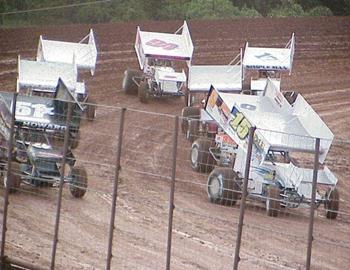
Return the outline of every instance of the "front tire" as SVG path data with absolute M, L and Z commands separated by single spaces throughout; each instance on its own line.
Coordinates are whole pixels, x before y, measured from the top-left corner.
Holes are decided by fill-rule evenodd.
M 122 84 L 122 89 L 126 94 L 131 95 L 136 95 L 138 90 L 138 87 L 132 78 L 140 76 L 140 71 L 127 68 L 129 69 L 125 70 L 123 79 Z
M 181 117 L 182 115 L 181 124 L 181 129 L 183 134 L 186 134 L 188 130 L 189 122 L 190 119 L 198 119 L 199 121 L 200 115 L 200 108 L 196 107 L 184 107 L 182 110 Z
M 190 156 L 191 166 L 194 171 L 200 172 L 207 173 L 213 170 L 215 161 L 210 152 L 209 153 L 209 148 L 214 146 L 215 142 L 211 140 L 201 138 L 194 141 L 191 148 L 191 152 Z
M 143 103 L 147 103 L 149 98 L 149 89 L 147 81 L 141 81 L 139 86 L 138 89 L 138 96 L 142 104 Z
M 87 188 L 87 174 L 85 168 L 80 166 L 76 166 L 78 167 L 73 167 L 71 173 L 71 180 L 69 188 L 71 193 L 73 197 L 78 198 L 80 198 L 84 196 L 86 192 Z
M 231 206 L 236 204 L 237 201 L 240 197 L 240 186 L 238 182 L 238 175 L 231 169 L 233 168 L 228 168 L 216 167 L 210 174 L 208 178 L 207 187 L 207 193 L 210 201 L 214 203 Z
M 335 187 L 333 190 L 331 189 L 328 190 L 326 194 L 326 198 L 327 196 L 328 198 L 325 202 L 326 217 L 329 219 L 334 219 L 337 217 L 339 209 L 339 200 L 340 198 L 338 190 Z

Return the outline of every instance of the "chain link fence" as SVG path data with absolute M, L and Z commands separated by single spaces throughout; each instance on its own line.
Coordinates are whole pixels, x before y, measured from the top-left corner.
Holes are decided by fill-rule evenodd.
M 215 143 L 212 133 L 189 134 L 190 121 L 176 116 L 101 105 L 97 105 L 94 119 L 87 118 L 84 112 L 77 112 L 74 105 L 64 107 L 59 118 L 61 128 L 33 125 L 33 119 L 24 118 L 25 110 L 18 95 L 16 117 L 11 112 L 13 102 L 10 98 L 2 113 L 2 142 L 1 171 L 5 185 L 1 189 L 2 227 L 2 263 L 9 262 L 34 269 L 230 269 L 311 269 L 344 269 L 348 266 L 350 208 L 348 187 L 350 142 L 335 139 L 324 165 L 315 162 L 317 139 L 285 134 L 285 142 L 297 149 L 311 148 L 305 153 L 270 152 L 264 168 L 254 161 L 259 158 L 254 148 L 258 143 L 252 132 L 266 136 L 283 136 L 266 130 L 251 130 L 250 144 L 253 148 L 251 155 L 247 152 L 237 169 L 238 156 L 232 149 L 232 142 L 222 133 L 220 149 Z M 338 196 L 333 197 L 333 205 L 339 203 L 339 209 L 323 207 L 327 202 L 321 198 L 329 195 L 329 185 L 316 185 L 314 208 L 310 207 L 315 168 L 319 170 L 318 181 L 323 179 L 323 172 L 328 170 L 336 175 Z M 296 189 L 278 191 L 267 188 L 266 183 L 283 179 L 292 179 Z M 306 186 L 302 194 L 296 182 Z M 266 170 L 278 165 L 284 170 Z M 260 174 L 262 181 L 256 181 L 254 174 Z M 233 168 L 242 173 L 235 174 Z M 324 146 L 321 138 L 320 149 Z

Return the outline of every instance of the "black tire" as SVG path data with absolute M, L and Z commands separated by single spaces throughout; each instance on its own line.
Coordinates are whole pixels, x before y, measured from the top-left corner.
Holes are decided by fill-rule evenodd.
M 84 196 L 86 192 L 87 188 L 87 174 L 85 168 L 80 166 L 76 166 L 78 167 L 73 167 L 71 171 L 71 176 L 72 180 L 71 180 L 69 188 L 71 193 L 73 197 L 78 198 L 80 198 Z
M 128 69 L 126 70 L 125 70 L 123 79 L 122 84 L 122 89 L 126 94 L 131 95 L 136 95 L 138 90 L 138 87 L 133 80 L 134 77 L 141 77 L 141 72 L 137 70 Z
M 209 148 L 214 146 L 215 142 L 212 140 L 205 139 L 203 138 L 199 138 L 193 142 L 190 155 L 191 166 L 194 171 L 206 173 L 210 172 L 213 170 L 215 161 L 210 152 L 209 153 Z
M 184 105 L 185 107 L 189 106 L 188 102 L 189 94 L 189 89 L 186 87 L 183 92 L 184 94 Z
M 233 168 L 228 168 L 216 167 L 210 174 L 208 177 L 207 188 L 207 192 L 209 199 L 211 202 L 230 206 L 235 205 L 241 194 L 240 190 L 240 186 L 238 182 L 238 177 L 236 173 L 231 169 Z
M 298 96 L 298 92 L 296 91 L 287 91 L 283 93 L 284 96 L 291 106 L 292 105 L 293 105 L 296 100 L 297 96 Z
M 141 81 L 139 86 L 138 89 L 138 96 L 142 104 L 143 103 L 147 103 L 149 98 L 149 89 L 147 81 Z
M 330 198 L 325 201 L 325 203 L 326 217 L 329 219 L 334 219 L 337 217 L 339 209 L 339 200 L 340 198 L 338 190 L 335 187 L 333 190 L 331 189 L 328 190 L 326 194 L 326 198 Z
M 252 91 L 247 89 L 246 90 L 242 90 L 242 94 L 245 95 L 252 95 Z
M 186 137 L 192 144 L 199 136 L 199 120 L 194 119 L 190 119 L 188 122 L 188 130 L 186 136 Z
M 79 131 L 73 135 L 70 139 L 70 145 L 71 149 L 76 149 L 78 147 L 80 139 L 80 133 Z M 62 140 L 64 140 L 63 138 Z
M 4 177 L 4 181 L 6 181 L 6 185 L 9 184 L 9 191 L 10 193 L 14 193 L 18 191 L 20 187 L 22 181 L 21 177 L 20 164 L 16 162 L 11 162 L 11 166 L 10 177 L 9 181 L 6 180 L 6 176 Z
M 280 189 L 276 186 L 268 186 L 267 189 L 266 207 L 266 211 L 267 215 L 273 217 L 277 217 L 281 208 L 280 200 L 281 198 L 280 193 Z
M 200 117 L 200 108 L 196 107 L 184 107 L 182 110 L 181 117 L 182 115 L 181 122 L 181 127 L 182 133 L 186 134 L 188 130 L 188 126 L 189 118 L 194 119 L 199 119 Z
M 89 105 L 88 103 L 86 110 L 86 114 L 87 120 L 92 121 L 95 119 L 96 113 L 96 101 L 95 103 L 94 99 L 90 98 L 88 100 Z

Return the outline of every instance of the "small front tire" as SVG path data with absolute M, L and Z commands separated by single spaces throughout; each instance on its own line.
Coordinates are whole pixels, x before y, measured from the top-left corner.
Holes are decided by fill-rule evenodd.
M 147 103 L 149 98 L 149 89 L 147 81 L 141 81 L 139 86 L 138 89 L 138 96 L 142 104 L 143 103 Z
M 340 198 L 338 190 L 335 187 L 333 190 L 331 189 L 328 190 L 326 194 L 325 208 L 326 212 L 326 217 L 329 219 L 334 219 L 337 217 L 339 209 L 339 200 Z
M 134 81 L 135 79 L 135 77 L 137 77 L 141 75 L 141 72 L 137 70 L 128 69 L 126 70 L 125 70 L 123 79 L 122 84 L 122 88 L 125 93 L 129 95 L 136 95 L 138 90 L 138 87 Z
M 195 119 L 199 120 L 200 116 L 200 108 L 196 107 L 184 107 L 182 110 L 181 117 L 182 115 L 181 122 L 181 129 L 183 134 L 186 134 L 188 130 L 189 122 L 190 119 Z

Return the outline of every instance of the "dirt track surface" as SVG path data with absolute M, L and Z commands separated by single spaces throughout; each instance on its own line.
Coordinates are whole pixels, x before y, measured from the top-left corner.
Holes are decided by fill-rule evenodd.
M 57 257 L 57 269 L 103 269 L 105 264 L 112 188 L 120 111 L 120 107 L 135 109 L 127 111 L 118 202 L 112 269 L 165 269 L 168 210 L 169 178 L 171 174 L 172 133 L 174 120 L 172 116 L 149 114 L 140 111 L 156 112 L 162 114 L 179 115 L 184 103 L 182 99 L 154 101 L 142 105 L 136 97 L 126 95 L 120 90 L 124 70 L 128 67 L 137 68 L 136 58 L 133 48 L 137 23 L 67 26 L 18 29 L 0 29 L 0 91 L 15 91 L 17 56 L 34 59 L 40 34 L 49 39 L 77 41 L 88 33 L 89 28 L 93 27 L 96 33 L 99 53 L 96 76 L 82 75 L 92 96 L 100 104 L 119 107 L 115 108 L 104 106 L 98 107 L 96 121 L 83 123 L 81 144 L 75 152 L 78 162 L 85 165 L 88 169 L 90 190 L 82 200 L 74 200 L 65 188 Z M 296 34 L 297 42 L 292 75 L 283 77 L 282 90 L 298 90 L 320 115 L 333 132 L 336 138 L 326 162 L 339 179 L 342 213 L 336 221 L 325 220 L 322 205 L 316 213 L 312 269 L 348 269 L 350 262 L 350 183 L 349 157 L 350 153 L 350 18 L 320 18 L 316 19 L 266 19 L 222 21 L 190 21 L 189 25 L 195 47 L 194 64 L 225 64 L 231 60 L 248 40 L 252 45 L 281 46 L 287 42 L 292 32 Z M 192 173 L 188 159 L 190 144 L 179 133 L 172 256 L 172 269 L 232 269 L 234 249 L 239 211 L 239 206 L 231 207 L 221 206 L 209 203 L 205 192 L 206 175 Z M 268 218 L 260 204 L 250 203 L 246 212 L 242 243 L 240 269 L 303 269 L 305 264 L 308 221 L 308 211 L 301 209 L 287 211 L 278 218 Z M 24 185 L 23 191 L 11 196 L 6 254 L 48 267 L 50 260 L 56 202 L 57 189 L 35 189 Z M 182 22 L 139 22 L 143 30 L 174 32 Z

